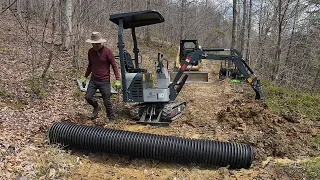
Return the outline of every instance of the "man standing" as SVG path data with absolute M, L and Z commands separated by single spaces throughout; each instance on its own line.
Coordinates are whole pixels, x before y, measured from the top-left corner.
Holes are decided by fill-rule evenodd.
M 121 88 L 120 75 L 118 70 L 117 65 L 111 50 L 101 44 L 107 41 L 102 38 L 100 32 L 93 32 L 90 39 L 87 39 L 86 42 L 92 44 L 92 48 L 89 49 L 88 54 L 88 59 L 89 63 L 85 74 L 83 78 L 82 77 L 82 82 L 86 82 L 86 78 L 91 74 L 91 78 L 89 83 L 85 97 L 86 100 L 93 108 L 91 119 L 95 119 L 98 115 L 98 111 L 101 109 L 98 103 L 94 98 L 94 95 L 96 92 L 98 88 L 103 98 L 104 106 L 106 107 L 106 111 L 107 117 L 106 121 L 109 122 L 109 120 L 114 120 L 115 117 L 110 100 L 111 93 L 110 76 L 110 65 L 112 66 L 116 80 L 115 85 L 117 89 Z

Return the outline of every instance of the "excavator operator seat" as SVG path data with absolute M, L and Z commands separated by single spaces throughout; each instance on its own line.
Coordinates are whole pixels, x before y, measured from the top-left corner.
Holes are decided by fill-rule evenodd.
M 131 61 L 133 61 L 130 54 L 126 51 L 124 51 L 124 60 L 125 68 L 128 73 L 144 73 L 148 71 L 146 69 L 136 68 L 135 69 L 133 62 Z

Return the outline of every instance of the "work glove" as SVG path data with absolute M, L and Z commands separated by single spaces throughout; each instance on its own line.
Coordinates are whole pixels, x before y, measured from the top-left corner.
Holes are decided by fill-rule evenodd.
M 116 80 L 115 83 L 115 88 L 117 89 L 121 89 L 121 85 L 122 87 L 121 82 L 120 80 Z
M 234 79 L 230 81 L 233 83 L 239 83 L 241 81 L 239 80 Z
M 82 87 L 85 88 L 86 84 L 86 82 L 87 78 L 85 77 L 84 77 L 81 79 L 82 83 Z

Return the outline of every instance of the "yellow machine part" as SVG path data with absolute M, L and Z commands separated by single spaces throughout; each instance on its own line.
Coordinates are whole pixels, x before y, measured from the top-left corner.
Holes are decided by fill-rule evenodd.
M 192 65 L 187 66 L 186 70 L 185 70 L 184 74 L 188 74 L 188 79 L 187 79 L 186 83 L 208 83 L 209 81 L 209 76 L 207 71 L 201 71 L 201 60 L 200 60 L 197 66 L 190 66 Z M 170 80 L 172 81 L 176 75 L 177 74 L 177 70 L 181 68 L 180 63 L 180 47 L 179 47 L 177 55 L 175 60 L 174 67 L 175 70 L 174 71 L 170 73 Z
M 181 68 L 180 63 L 180 48 L 179 46 L 175 62 L 175 67 L 176 69 L 180 69 Z M 187 66 L 186 71 L 190 71 L 188 70 L 195 71 L 199 71 L 201 67 L 201 61 L 200 61 L 197 66 L 193 66 L 189 65 Z

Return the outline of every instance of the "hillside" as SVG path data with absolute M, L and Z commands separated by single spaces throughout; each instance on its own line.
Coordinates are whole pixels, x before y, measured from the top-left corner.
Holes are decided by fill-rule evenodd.
M 206 61 L 206 70 L 210 72 L 210 84 L 187 84 L 178 97 L 187 101 L 187 110 L 185 114 L 166 127 L 136 125 L 126 114 L 129 105 L 122 102 L 117 95 L 113 96 L 112 101 L 118 116 L 116 122 L 104 123 L 105 114 L 100 114 L 98 119 L 93 121 L 89 120 L 91 109 L 77 89 L 75 78 L 83 72 L 72 72 L 72 53 L 60 51 L 58 46 L 55 50 L 55 58 L 44 84 L 31 84 L 41 72 L 41 67 L 46 63 L 47 57 L 40 44 L 31 48 L 27 46 L 25 33 L 18 28 L 18 23 L 8 15 L 0 19 L 1 28 L 0 35 L 0 125 L 1 134 L 0 139 L 0 179 L 119 179 L 267 179 L 314 179 L 319 178 L 319 142 L 314 142 L 314 137 L 319 137 L 320 129 L 309 119 L 302 114 L 296 113 L 289 116 L 281 116 L 271 111 L 263 101 L 255 101 L 251 90 L 247 84 L 231 84 L 228 80 L 218 81 L 218 62 Z M 250 169 L 230 170 L 226 168 L 220 168 L 204 167 L 192 164 L 188 165 L 161 162 L 153 160 L 137 159 L 115 155 L 63 149 L 49 144 L 46 135 L 51 124 L 58 121 L 65 121 L 94 126 L 102 126 L 108 128 L 192 138 L 205 138 L 214 140 L 247 143 L 253 146 L 256 153 L 255 161 Z M 141 52 L 146 63 L 154 60 L 158 52 L 165 52 L 165 48 L 161 47 L 151 48 L 143 45 Z M 39 91 L 34 91 L 31 87 L 35 88 Z M 114 38 L 109 42 L 115 42 Z M 173 60 L 173 56 L 167 58 Z

